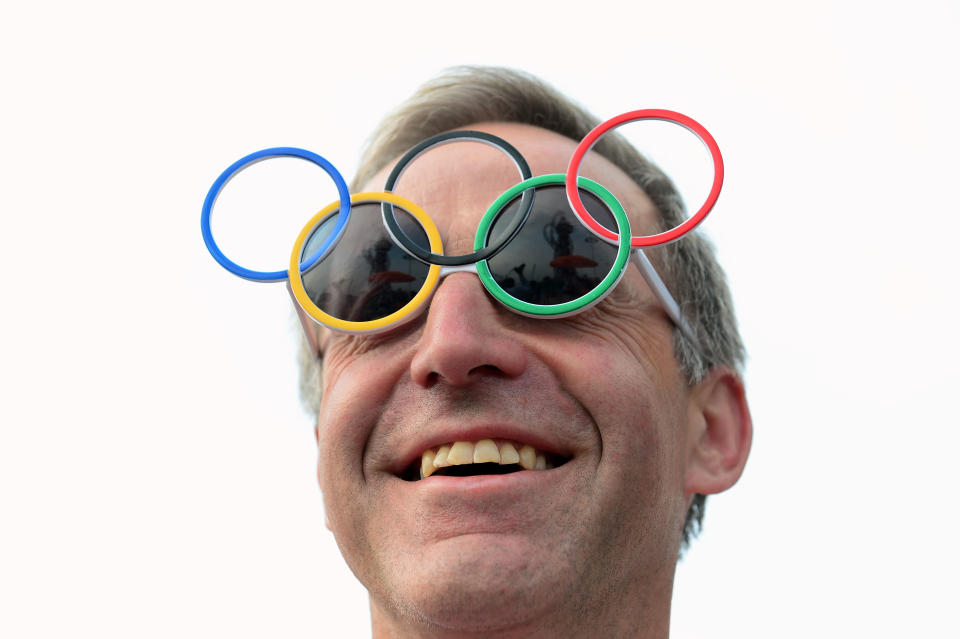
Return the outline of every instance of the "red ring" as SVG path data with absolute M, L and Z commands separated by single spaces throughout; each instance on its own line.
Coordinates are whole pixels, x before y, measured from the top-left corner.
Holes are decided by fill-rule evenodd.
M 585 208 L 576 187 L 580 165 L 584 156 L 605 133 L 621 125 L 638 120 L 652 119 L 666 121 L 683 126 L 698 136 L 711 153 L 715 171 L 713 183 L 707 199 L 694 215 L 679 225 L 662 233 L 646 236 L 632 236 L 631 246 L 635 248 L 660 245 L 675 241 L 697 226 L 704 219 L 714 206 L 719 195 L 723 181 L 723 161 L 719 148 L 711 134 L 697 122 L 686 116 L 677 112 L 659 109 L 644 109 L 625 113 L 603 122 L 588 133 L 579 144 L 572 155 L 565 177 L 565 186 L 569 203 L 580 220 L 594 233 L 613 242 L 618 241 L 618 234 L 606 228 L 596 221 Z

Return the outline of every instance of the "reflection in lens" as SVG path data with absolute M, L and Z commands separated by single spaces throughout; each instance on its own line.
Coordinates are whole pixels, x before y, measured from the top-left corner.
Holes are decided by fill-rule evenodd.
M 597 286 L 610 271 L 616 260 L 617 247 L 602 240 L 587 229 L 577 218 L 568 204 L 563 185 L 537 187 L 533 211 L 521 231 L 507 247 L 488 261 L 493 277 L 507 293 L 518 299 L 532 304 L 549 305 L 565 303 L 585 295 Z M 582 201 L 591 215 L 606 227 L 617 229 L 615 218 L 601 200 L 586 190 L 580 189 Z M 492 225 L 489 235 L 496 235 L 497 227 L 504 224 L 501 220 L 510 220 L 519 205 L 519 196 L 509 202 L 501 211 Z
M 323 259 L 302 275 L 304 287 L 308 296 L 322 311 L 341 320 L 359 322 L 383 318 L 401 309 L 420 291 L 428 274 L 429 266 L 408 255 L 393 242 L 382 223 L 380 202 L 358 202 L 353 205 L 350 221 L 336 247 Z M 395 206 L 397 220 L 403 232 L 420 246 L 429 246 L 426 234 L 415 218 L 399 206 Z M 313 246 L 318 247 L 333 228 L 338 212 L 324 219 L 308 238 L 301 255 L 309 255 Z

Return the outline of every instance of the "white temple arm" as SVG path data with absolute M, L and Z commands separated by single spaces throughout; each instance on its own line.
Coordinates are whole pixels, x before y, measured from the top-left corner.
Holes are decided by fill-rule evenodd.
M 699 351 L 703 354 L 702 348 L 695 332 L 683 316 L 677 303 L 656 271 L 653 265 L 642 249 L 638 248 L 632 252 L 632 258 L 645 280 L 652 290 L 667 314 L 684 335 L 692 342 Z

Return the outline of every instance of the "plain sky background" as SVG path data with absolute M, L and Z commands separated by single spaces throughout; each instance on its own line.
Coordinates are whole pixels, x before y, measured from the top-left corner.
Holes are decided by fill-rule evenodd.
M 957 301 L 958 66 L 960 11 L 956 2 L 654 3 L 449 3 L 193 2 L 44 2 L 5 8 L 0 23 L 0 197 L 5 298 L 0 343 L 0 637 L 363 637 L 370 632 L 365 592 L 350 574 L 323 522 L 311 421 L 299 405 L 294 358 L 297 330 L 283 286 L 252 284 L 229 275 L 209 258 L 199 232 L 200 205 L 212 180 L 235 159 L 264 146 L 291 145 L 314 149 L 351 176 L 366 136 L 385 113 L 446 66 L 468 63 L 514 66 L 537 74 L 603 118 L 637 108 L 669 108 L 694 116 L 713 133 L 725 155 L 726 179 L 718 206 L 701 228 L 715 241 L 728 272 L 750 356 L 746 376 L 756 431 L 752 455 L 740 485 L 709 500 L 704 532 L 679 566 L 673 598 L 673 637 L 957 637 L 957 456 Z M 281 269 L 303 218 L 242 219 L 229 246 L 261 247 Z

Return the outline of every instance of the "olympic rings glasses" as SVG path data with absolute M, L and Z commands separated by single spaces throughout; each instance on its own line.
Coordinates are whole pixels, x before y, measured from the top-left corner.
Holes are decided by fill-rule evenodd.
M 235 162 L 215 181 L 204 203 L 201 225 L 206 246 L 221 265 L 239 276 L 258 281 L 286 281 L 312 347 L 317 347 L 307 318 L 335 330 L 364 333 L 384 331 L 416 318 L 425 309 L 441 278 L 452 272 L 475 271 L 488 293 L 512 311 L 531 317 L 558 318 L 584 311 L 604 298 L 622 277 L 632 258 L 672 321 L 699 350 L 697 337 L 642 249 L 675 241 L 700 223 L 715 205 L 723 179 L 723 165 L 718 147 L 709 132 L 687 116 L 671 111 L 649 109 L 622 114 L 597 126 L 577 145 L 566 173 L 532 177 L 524 157 L 506 141 L 481 131 L 455 131 L 434 136 L 415 146 L 396 163 L 382 192 L 349 194 L 341 176 L 329 162 L 311 152 L 286 146 L 260 151 Z M 605 133 L 625 123 L 647 119 L 665 120 L 688 128 L 706 145 L 714 162 L 714 180 L 706 201 L 693 216 L 674 228 L 654 235 L 632 236 L 625 209 L 603 185 L 578 175 L 583 157 Z M 237 172 L 257 161 L 280 155 L 298 157 L 320 165 L 336 183 L 340 198 L 312 217 L 297 236 L 286 271 L 252 272 L 229 261 L 218 248 L 209 229 L 213 205 L 219 192 Z M 478 141 L 500 149 L 512 159 L 522 179 L 493 202 L 482 217 L 475 236 L 472 255 L 444 256 L 440 235 L 433 220 L 416 204 L 391 192 L 407 166 L 432 147 L 464 140 Z
M 622 277 L 629 259 L 629 221 L 620 203 L 600 184 L 580 177 L 581 195 L 592 215 L 610 225 L 624 238 L 617 246 L 598 241 L 577 219 L 567 203 L 562 173 L 526 179 L 503 193 L 487 210 L 477 229 L 473 248 L 478 252 L 499 248 L 494 255 L 471 264 L 443 267 L 421 261 L 406 253 L 391 237 L 382 221 L 382 205 L 393 206 L 396 227 L 411 245 L 442 258 L 442 243 L 435 223 L 417 204 L 388 192 L 353 195 L 351 222 L 335 249 L 309 269 L 298 267 L 304 255 L 310 255 L 327 237 L 338 220 L 338 204 L 333 204 L 317 214 L 297 237 L 290 263 L 290 285 L 296 301 L 313 320 L 336 330 L 371 333 L 385 330 L 417 317 L 444 274 L 473 270 L 493 297 L 517 313 L 533 317 L 562 317 L 585 310 L 603 298 Z M 522 227 L 503 247 L 491 243 L 491 237 L 510 237 L 516 218 L 525 217 Z M 534 205 L 523 217 L 524 197 Z
M 254 281 L 269 282 L 285 281 L 288 277 L 286 270 L 268 271 L 258 271 L 245 268 L 230 260 L 220 249 L 213 237 L 211 226 L 211 219 L 215 203 L 223 188 L 241 171 L 256 163 L 277 157 L 292 157 L 309 161 L 321 167 L 334 180 L 340 201 L 345 203 L 336 227 L 325 242 L 303 263 L 306 268 L 314 264 L 330 250 L 343 232 L 349 219 L 350 205 L 350 196 L 347 184 L 337 169 L 324 158 L 310 151 L 293 147 L 274 147 L 252 153 L 236 161 L 220 174 L 209 190 L 203 204 L 201 218 L 201 232 L 206 246 L 212 257 L 226 269 L 237 276 Z

